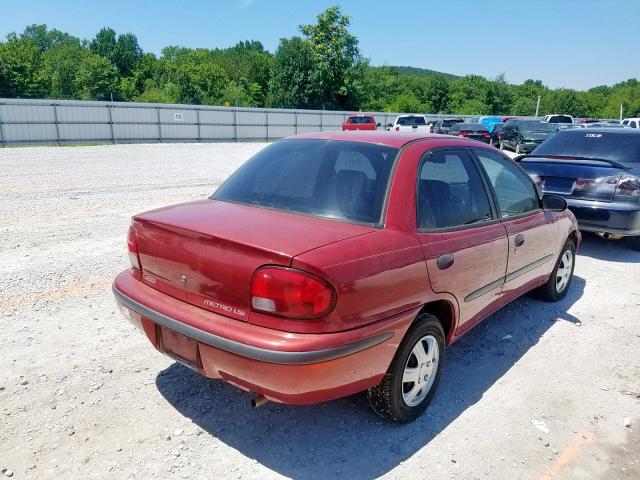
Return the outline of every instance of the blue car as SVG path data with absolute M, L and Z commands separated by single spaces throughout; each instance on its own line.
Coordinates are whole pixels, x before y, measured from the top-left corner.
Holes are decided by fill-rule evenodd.
M 496 116 L 484 116 L 479 118 L 478 123 L 480 123 L 487 127 L 488 132 L 493 132 L 493 128 L 496 123 L 502 122 L 502 117 Z
M 631 237 L 633 248 L 640 251 L 640 130 L 603 128 L 599 129 L 572 129 L 560 131 L 540 145 L 529 155 L 520 156 L 516 159 L 535 181 L 543 193 L 563 196 L 577 219 L 581 230 L 596 232 L 607 238 Z

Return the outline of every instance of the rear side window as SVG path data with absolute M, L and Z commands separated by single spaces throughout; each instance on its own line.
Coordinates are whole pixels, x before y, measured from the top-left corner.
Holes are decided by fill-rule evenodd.
M 417 125 L 426 125 L 426 122 L 424 117 L 412 116 L 410 117 L 399 117 L 397 121 L 398 126 L 399 125 L 410 125 L 408 126 Z
M 525 214 L 539 209 L 539 201 L 537 192 L 528 175 L 519 169 L 512 161 L 492 152 L 482 149 L 475 149 L 474 152 L 486 174 L 495 193 L 502 218 Z
M 283 140 L 273 144 L 258 153 L 243 165 L 212 195 L 212 199 L 271 208 L 284 211 L 375 225 L 380 225 L 387 190 L 393 165 L 398 152 L 397 148 L 357 142 L 324 140 Z
M 417 196 L 417 227 L 422 230 L 459 227 L 487 221 L 492 219 L 488 197 L 480 176 L 469 154 L 464 150 L 440 150 L 428 153 L 422 158 L 418 177 Z

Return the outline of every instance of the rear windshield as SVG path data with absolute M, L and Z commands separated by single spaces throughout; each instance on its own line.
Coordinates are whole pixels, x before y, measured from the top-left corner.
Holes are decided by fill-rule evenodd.
M 557 127 L 554 126 L 548 123 L 533 121 L 529 122 L 520 122 L 519 125 L 521 131 L 529 133 L 548 133 L 557 131 Z
M 348 141 L 318 140 L 298 140 L 294 139 L 276 142 L 256 154 L 238 169 L 211 197 L 215 199 L 353 222 L 380 225 L 391 170 L 399 149 L 386 146 Z
M 562 131 L 548 139 L 534 150 L 535 155 L 564 156 L 603 159 L 625 164 L 640 164 L 640 134 L 619 132 L 611 132 L 583 129 Z
M 454 130 L 474 130 L 487 131 L 487 127 L 485 125 L 478 123 L 457 123 L 452 126 L 453 131 Z
M 366 116 L 356 116 L 348 118 L 348 122 L 350 124 L 365 124 L 374 123 L 374 121 L 372 117 Z
M 412 116 L 410 117 L 399 117 L 397 121 L 398 126 L 399 125 L 426 125 L 426 121 L 424 117 Z
M 556 116 L 551 116 L 548 121 L 550 123 L 573 123 L 572 119 L 570 116 L 558 115 L 554 115 Z
M 455 124 L 457 123 L 461 123 L 463 121 L 460 119 L 449 119 L 447 120 L 443 120 L 442 125 L 442 126 L 446 127 L 450 127 Z

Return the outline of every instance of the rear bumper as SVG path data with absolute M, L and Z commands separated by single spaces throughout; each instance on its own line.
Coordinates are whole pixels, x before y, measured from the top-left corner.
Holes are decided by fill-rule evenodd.
M 132 323 L 139 323 L 154 347 L 163 352 L 162 331 L 169 330 L 194 341 L 197 345 L 197 362 L 192 366 L 205 376 L 224 380 L 245 390 L 259 393 L 274 401 L 293 404 L 317 403 L 349 395 L 376 385 L 380 382 L 416 312 L 406 312 L 375 324 L 344 332 L 321 334 L 303 334 L 275 331 L 215 314 L 177 300 L 153 289 L 138 281 L 127 271 L 119 275 L 114 282 L 113 291 L 117 301 L 133 313 Z
M 520 148 L 523 153 L 529 153 L 533 151 L 537 146 L 538 146 L 543 142 L 523 142 L 521 143 L 520 144 Z
M 579 200 L 566 198 L 569 208 L 574 214 L 579 224 L 579 228 L 584 231 L 615 233 L 626 236 L 631 236 L 640 235 L 640 205 L 627 203 L 615 202 L 609 203 L 587 200 Z

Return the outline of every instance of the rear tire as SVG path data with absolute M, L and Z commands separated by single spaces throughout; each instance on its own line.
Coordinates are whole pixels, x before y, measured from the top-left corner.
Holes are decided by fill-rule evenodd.
M 429 314 L 421 314 L 406 334 L 396 353 L 390 366 L 379 385 L 368 390 L 368 398 L 370 406 L 377 414 L 386 419 L 402 423 L 412 421 L 422 413 L 430 403 L 437 388 L 444 365 L 445 355 L 445 335 L 441 324 L 436 317 Z
M 561 251 L 560 255 L 552 272 L 547 282 L 536 290 L 539 297 L 547 301 L 558 301 L 565 297 L 570 287 L 571 282 L 575 265 L 575 246 L 572 240 L 567 240 Z

